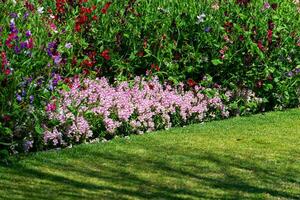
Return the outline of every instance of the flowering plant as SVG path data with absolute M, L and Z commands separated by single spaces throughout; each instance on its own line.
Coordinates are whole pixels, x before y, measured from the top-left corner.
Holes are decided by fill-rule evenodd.
M 63 146 L 84 141 L 89 141 L 100 135 L 94 133 L 102 133 L 101 137 L 110 138 L 117 134 L 126 135 L 134 133 L 142 133 L 175 126 L 204 121 L 210 119 L 229 117 L 229 113 L 220 96 L 216 93 L 210 96 L 205 95 L 203 87 L 197 86 L 191 91 L 186 91 L 182 83 L 175 87 L 168 84 L 160 84 L 158 78 L 154 77 L 148 81 L 140 77 L 136 77 L 132 83 L 124 82 L 119 83 L 115 87 L 109 84 L 106 78 L 97 79 L 93 80 L 89 79 L 85 79 L 81 82 L 78 78 L 72 79 L 72 84 L 70 89 L 60 91 L 60 96 L 52 100 L 49 106 L 54 109 L 48 109 L 48 116 L 50 123 L 50 127 L 44 124 L 44 142 L 49 145 L 62 145 Z

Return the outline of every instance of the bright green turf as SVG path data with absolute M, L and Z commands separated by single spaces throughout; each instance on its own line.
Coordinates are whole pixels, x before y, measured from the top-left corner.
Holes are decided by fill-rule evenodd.
M 178 199 L 300 199 L 300 109 L 283 112 L 274 112 L 250 117 L 236 118 L 179 128 L 159 132 L 142 136 L 134 136 L 129 139 L 116 139 L 108 143 L 81 145 L 60 151 L 43 152 L 31 155 L 9 167 L 0 166 L 0 199 L 38 199 Z

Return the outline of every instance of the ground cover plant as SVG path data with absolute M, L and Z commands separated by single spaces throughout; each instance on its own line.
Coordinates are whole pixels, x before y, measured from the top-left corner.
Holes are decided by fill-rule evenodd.
M 0 198 L 4 200 L 9 199 L 124 199 L 280 199 L 300 199 L 300 165 L 299 161 L 300 153 L 299 149 L 300 141 L 300 113 L 299 109 L 282 112 L 275 112 L 248 117 L 243 117 L 188 126 L 184 128 L 176 128 L 142 136 L 130 136 L 130 138 L 119 138 L 106 143 L 82 145 L 60 151 L 53 150 L 29 155 L 8 165 L 0 166 Z
M 151 1 L 127 0 L 114 1 L 90 0 L 27 0 L 23 1 L 11 0 L 3 0 L 0 4 L 0 59 L 1 63 L 0 84 L 0 151 L 1 157 L 20 152 L 27 152 L 69 146 L 75 143 L 91 142 L 98 138 L 110 139 L 116 135 L 127 135 L 203 121 L 276 109 L 295 107 L 299 105 L 300 39 L 299 1 L 287 0 L 254 1 L 250 0 L 208 0 L 202 3 L 196 0 L 174 1 L 155 0 Z M 95 95 L 96 91 L 105 93 L 107 98 L 112 98 L 114 105 L 105 104 L 103 96 Z M 137 100 L 133 99 L 135 92 L 144 96 Z M 171 104 L 166 104 L 168 97 Z

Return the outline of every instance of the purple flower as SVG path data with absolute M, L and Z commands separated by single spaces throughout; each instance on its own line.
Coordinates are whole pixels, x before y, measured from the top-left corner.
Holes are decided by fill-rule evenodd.
M 51 91 L 55 90 L 54 89 L 53 85 L 51 84 L 50 84 L 48 89 Z
M 211 27 L 206 27 L 204 31 L 207 33 L 211 31 Z
M 22 97 L 18 94 L 16 96 L 16 100 L 20 103 L 22 101 Z
M 30 37 L 32 35 L 30 30 L 27 30 L 26 33 L 26 37 Z
M 30 104 L 33 104 L 34 100 L 34 96 L 32 94 L 29 98 L 30 102 Z
M 54 62 L 56 65 L 59 65 L 62 60 L 61 56 L 59 54 L 55 56 L 53 56 Z
M 17 13 L 10 13 L 10 17 L 12 18 L 16 18 L 14 19 L 18 18 L 18 17 Z
M 291 71 L 287 73 L 288 78 L 289 77 L 293 77 L 293 75 L 294 75 L 292 71 Z
M 41 78 L 37 80 L 37 85 L 40 86 L 41 86 L 43 82 L 42 78 Z
M 32 82 L 33 78 L 32 77 L 28 77 L 30 78 L 27 78 L 26 82 L 28 83 L 26 84 L 30 84 Z
M 53 86 L 57 86 L 59 81 L 61 80 L 61 76 L 59 74 L 53 73 L 52 72 L 53 81 L 52 79 L 52 84 Z
M 265 10 L 270 8 L 271 7 L 269 3 L 267 2 L 265 2 L 263 6 L 264 11 Z
M 25 152 L 28 152 L 30 148 L 31 149 L 33 146 L 33 141 L 31 140 L 26 140 L 23 144 L 23 148 Z
M 13 33 L 18 34 L 18 29 L 16 28 L 14 20 L 11 20 L 10 25 L 10 32 Z
M 57 49 L 57 45 L 56 42 L 52 42 L 48 43 L 48 46 L 46 50 L 48 55 L 51 57 L 55 54 Z
M 27 42 L 20 42 L 20 48 L 23 49 L 27 48 Z
M 28 20 L 27 19 L 29 15 L 29 14 L 30 13 L 26 12 L 23 17 L 24 20 Z
M 21 50 L 19 46 L 17 44 L 14 48 L 14 50 L 16 54 L 20 54 Z
M 68 50 L 69 49 L 73 47 L 74 46 L 70 43 L 66 43 L 65 46 Z
M 26 95 L 26 92 L 23 88 L 21 95 L 23 97 L 27 96 Z
M 57 79 L 53 79 L 52 81 L 52 85 L 55 86 L 59 85 L 58 84 L 58 81 L 60 80 Z

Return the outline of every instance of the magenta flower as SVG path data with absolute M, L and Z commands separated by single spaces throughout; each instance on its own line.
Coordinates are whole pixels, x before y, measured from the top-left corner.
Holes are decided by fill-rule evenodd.
M 48 103 L 50 104 L 47 104 L 46 109 L 47 112 L 52 112 L 56 110 L 56 104 L 52 103 Z

